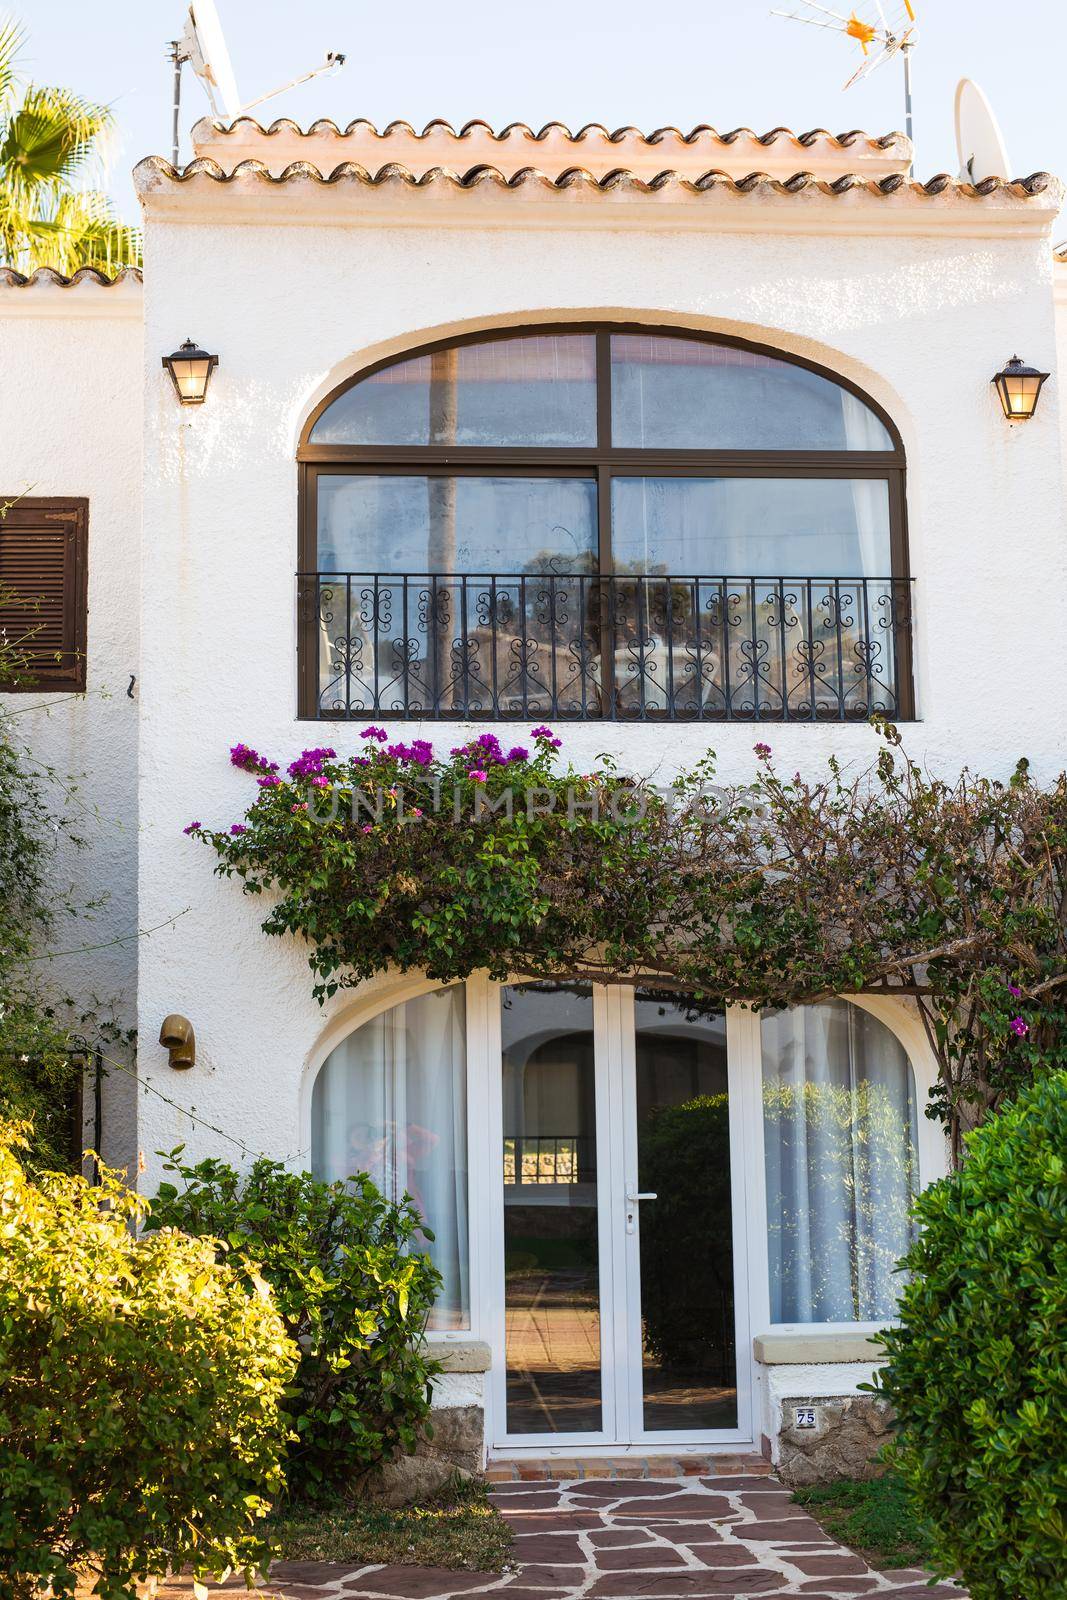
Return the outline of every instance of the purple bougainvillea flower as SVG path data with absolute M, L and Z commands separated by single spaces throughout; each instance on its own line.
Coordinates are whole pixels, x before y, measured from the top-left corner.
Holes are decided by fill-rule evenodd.
M 322 789 L 329 787 L 329 779 L 324 775 L 320 774 L 312 777 L 311 781 L 311 785 L 317 788 Z
M 192 822 L 182 830 L 185 835 L 190 835 L 200 830 L 202 826 L 201 821 L 197 820 Z
M 414 741 L 410 744 L 398 743 L 387 745 L 384 754 L 399 761 L 419 765 L 425 767 L 429 765 L 433 756 L 433 747 L 429 741 L 420 739 Z
M 388 739 L 388 734 L 384 728 L 375 725 L 371 725 L 360 731 L 360 736 L 365 739 L 369 739 L 384 742 Z
M 553 730 L 546 725 L 539 725 L 531 729 L 531 737 L 538 738 L 557 750 L 561 747 L 562 741 L 554 735 Z
M 327 746 L 304 750 L 301 754 L 288 768 L 289 775 L 294 778 L 310 777 L 321 773 L 322 766 L 324 761 L 335 757 L 336 752 Z
M 1010 1021 L 1009 1026 L 1013 1034 L 1017 1037 L 1021 1038 L 1028 1034 L 1029 1027 L 1025 1020 L 1020 1016 L 1015 1016 Z
M 246 826 L 240 823 L 236 823 L 231 826 L 230 831 L 231 835 L 237 836 L 245 834 L 248 830 Z
M 1016 998 L 1020 998 L 1022 995 L 1022 991 L 1020 987 L 1014 984 L 1008 984 L 1007 987 L 1009 993 Z
M 277 776 L 271 774 L 257 779 L 258 786 L 262 789 L 268 789 L 281 786 L 282 780 Z
M 772 754 L 772 750 L 770 746 L 762 742 L 757 742 L 753 748 L 755 753 L 760 760 L 766 760 L 770 758 Z
M 507 762 L 523 762 L 529 760 L 529 751 L 525 747 L 519 746 L 514 746 L 507 751 Z
M 270 762 L 251 747 L 240 742 L 231 748 L 230 755 L 231 764 L 240 769 L 250 772 L 260 772 L 269 773 L 278 771 L 278 764 Z
M 373 825 L 369 823 L 363 825 L 361 830 L 363 834 L 367 834 L 373 832 Z
M 483 769 L 475 769 L 469 771 L 467 775 L 470 780 L 479 783 L 485 783 L 487 780 L 487 772 Z

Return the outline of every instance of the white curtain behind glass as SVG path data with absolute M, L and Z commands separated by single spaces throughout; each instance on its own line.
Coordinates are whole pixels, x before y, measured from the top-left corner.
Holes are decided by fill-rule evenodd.
M 917 1116 L 911 1068 L 903 1048 L 886 1027 L 862 1009 L 844 1002 L 833 1002 L 764 1016 L 762 1023 L 763 1083 L 771 1321 L 787 1323 L 873 1321 L 894 1315 L 900 1281 L 893 1269 L 914 1236 L 908 1211 L 917 1187 Z
M 851 485 L 861 559 L 861 573 L 866 576 L 887 577 L 891 571 L 891 560 L 887 545 L 885 480 L 853 479 Z M 840 392 L 847 449 L 852 450 L 877 451 L 886 449 L 889 444 L 884 427 L 872 411 L 852 394 L 842 388 Z
M 467 1195 L 465 996 L 461 984 L 398 1005 L 361 1026 L 331 1052 L 314 1083 L 312 1111 L 312 1162 L 315 1175 L 330 1181 L 366 1172 L 390 1201 L 408 1194 L 436 1237 L 422 1243 L 445 1279 L 430 1321 L 431 1329 L 461 1328 L 469 1325 L 469 1266 Z

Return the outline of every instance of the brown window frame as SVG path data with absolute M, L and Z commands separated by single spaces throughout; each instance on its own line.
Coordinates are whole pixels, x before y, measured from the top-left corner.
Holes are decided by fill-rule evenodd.
M 89 500 L 84 497 L 1 495 L 0 502 L 8 507 L 0 523 L 0 538 L 4 529 L 23 523 L 33 527 L 43 520 L 61 522 L 71 530 L 66 556 L 63 592 L 63 660 L 51 665 L 46 662 L 26 667 L 15 683 L 0 681 L 0 693 L 45 693 L 53 691 L 84 692 L 87 685 L 88 544 Z M 27 596 L 27 625 L 32 627 L 32 598 Z M 25 647 L 27 656 L 34 656 L 31 642 Z
M 887 480 L 889 500 L 891 579 L 910 581 L 905 452 L 899 429 L 884 408 L 863 389 L 830 368 L 764 343 L 675 325 L 606 321 L 567 321 L 500 326 L 412 347 L 360 369 L 335 387 L 313 408 L 302 430 L 298 447 L 298 571 L 317 571 L 317 487 L 319 476 L 354 473 L 479 474 L 490 468 L 509 475 L 589 476 L 597 482 L 598 571 L 611 574 L 611 481 L 614 476 L 878 478 Z M 309 442 L 320 416 L 349 388 L 380 371 L 446 349 L 513 338 L 584 333 L 595 336 L 597 441 L 593 446 L 560 447 L 439 445 L 340 445 Z M 882 422 L 894 446 L 888 451 L 759 451 L 624 448 L 611 446 L 611 335 L 626 333 L 680 338 L 751 352 L 810 371 L 857 397 Z M 317 664 L 313 629 L 298 625 L 298 717 L 317 721 Z M 911 616 L 897 633 L 900 721 L 915 719 Z

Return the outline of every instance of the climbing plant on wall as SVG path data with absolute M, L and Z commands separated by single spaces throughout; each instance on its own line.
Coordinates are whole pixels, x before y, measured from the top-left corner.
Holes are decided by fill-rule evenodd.
M 947 1122 L 957 1146 L 963 1129 L 1029 1079 L 1037 1066 L 1067 1058 L 1064 1027 L 1067 985 L 1067 777 L 1041 787 L 1021 760 L 1007 783 L 963 773 L 954 783 L 930 775 L 904 754 L 896 729 L 882 725 L 884 744 L 869 769 L 850 773 L 833 757 L 817 778 L 779 772 L 769 745 L 757 743 L 752 781 L 717 788 L 712 754 L 665 787 L 619 771 L 606 756 L 578 772 L 549 728 L 534 728 L 527 745 L 504 749 L 491 732 L 441 754 L 426 741 L 390 743 L 383 728 L 366 728 L 361 753 L 346 759 L 327 746 L 305 751 L 286 769 L 240 743 L 230 758 L 258 787 L 242 820 L 220 829 L 192 823 L 185 831 L 213 847 L 220 873 L 242 879 L 246 893 L 269 895 L 264 931 L 304 939 L 318 999 L 389 969 L 418 970 L 446 982 L 474 972 L 659 985 L 684 990 L 699 1001 L 777 1007 L 857 992 L 911 996 L 919 1008 L 941 1070 L 931 1112 Z

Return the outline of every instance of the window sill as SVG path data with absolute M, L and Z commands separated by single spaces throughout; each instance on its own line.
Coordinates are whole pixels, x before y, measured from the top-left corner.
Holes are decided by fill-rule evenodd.
M 770 1333 L 756 1336 L 753 1341 L 754 1358 L 763 1365 L 804 1365 L 838 1363 L 869 1363 L 884 1360 L 884 1353 L 877 1334 L 863 1331 L 825 1331 L 814 1329 L 799 1333 Z
M 491 1366 L 491 1353 L 489 1345 L 485 1341 L 471 1339 L 461 1340 L 444 1340 L 429 1336 L 425 1342 L 425 1354 L 439 1364 L 444 1373 L 481 1373 L 489 1371 Z

